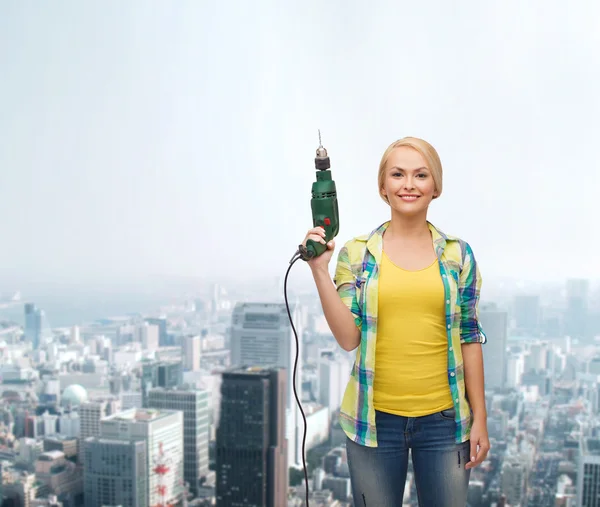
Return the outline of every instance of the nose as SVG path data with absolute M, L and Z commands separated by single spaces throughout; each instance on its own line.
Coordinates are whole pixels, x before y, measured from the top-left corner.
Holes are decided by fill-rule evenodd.
M 404 178 L 404 186 L 406 190 L 410 190 L 414 189 L 414 180 L 412 176 L 408 175 Z

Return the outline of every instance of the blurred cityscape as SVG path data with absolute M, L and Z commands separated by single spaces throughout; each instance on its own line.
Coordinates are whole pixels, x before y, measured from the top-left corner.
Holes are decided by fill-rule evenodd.
M 292 389 L 296 344 L 283 298 L 283 285 L 279 279 L 271 288 L 240 293 L 239 288 L 213 284 L 198 293 L 148 312 L 115 316 L 58 327 L 52 325 L 53 316 L 20 293 L 5 295 L 0 303 L 0 495 L 2 506 L 221 506 L 304 507 L 305 489 L 302 461 L 303 422 Z M 487 460 L 471 472 L 468 507 L 567 507 L 600 505 L 600 292 L 588 280 L 576 279 L 554 286 L 496 285 L 484 291 L 480 318 L 490 341 L 484 347 L 489 434 L 492 446 Z M 288 286 L 290 309 L 299 339 L 296 387 L 307 419 L 306 445 L 311 507 L 352 507 L 353 503 L 345 451 L 345 437 L 338 423 L 338 410 L 355 355 L 341 350 L 328 330 L 315 290 Z M 406 482 L 404 506 L 417 506 L 416 488 L 411 467 Z

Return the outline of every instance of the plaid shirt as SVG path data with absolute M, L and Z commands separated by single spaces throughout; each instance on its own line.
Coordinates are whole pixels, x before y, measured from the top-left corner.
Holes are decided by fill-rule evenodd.
M 354 316 L 356 324 L 361 331 L 361 339 L 340 409 L 340 423 L 343 430 L 353 442 L 372 447 L 377 447 L 377 432 L 373 402 L 373 382 L 375 371 L 375 350 L 377 330 L 378 295 L 378 281 L 383 245 L 383 234 L 389 224 L 389 220 L 367 235 L 357 237 L 345 243 L 339 253 L 334 279 L 339 295 Z M 461 343 L 484 343 L 488 341 L 478 320 L 478 304 L 481 285 L 481 278 L 472 249 L 468 243 L 458 238 L 447 236 L 428 222 L 430 229 L 444 287 L 448 346 L 448 380 L 456 414 L 456 427 L 455 442 L 460 443 L 469 439 L 472 422 L 472 414 L 466 393 Z

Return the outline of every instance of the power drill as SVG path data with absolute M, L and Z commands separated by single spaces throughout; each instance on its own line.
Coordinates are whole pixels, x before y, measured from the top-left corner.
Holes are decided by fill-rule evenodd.
M 326 243 L 338 235 L 339 229 L 339 218 L 336 185 L 332 178 L 330 170 L 330 160 L 327 151 L 322 145 L 320 130 L 319 133 L 319 146 L 316 151 L 315 163 L 316 173 L 316 180 L 312 185 L 312 192 L 311 207 L 314 227 L 320 226 L 324 228 L 326 234 L 325 239 Z M 299 249 L 302 259 L 307 261 L 324 253 L 327 249 L 327 245 L 308 239 L 305 247 L 300 244 Z
M 326 149 L 322 146 L 321 135 L 319 130 L 319 145 L 315 156 L 316 180 L 312 186 L 312 194 L 311 205 L 314 227 L 322 226 L 326 233 L 325 239 L 327 243 L 339 233 L 339 220 L 336 187 L 330 172 L 330 160 Z M 302 458 L 305 481 L 305 489 L 306 493 L 305 506 L 309 507 L 309 483 L 305 452 L 307 429 L 306 417 L 296 388 L 299 351 L 299 340 L 290 309 L 287 293 L 287 282 L 290 271 L 294 263 L 300 259 L 307 261 L 320 255 L 326 251 L 327 246 L 319 242 L 308 240 L 306 246 L 301 244 L 291 260 L 284 279 L 284 299 L 290 324 L 294 334 L 296 345 L 296 351 L 293 372 L 293 381 L 292 386 L 295 398 L 302 416 L 304 423 L 302 446 Z

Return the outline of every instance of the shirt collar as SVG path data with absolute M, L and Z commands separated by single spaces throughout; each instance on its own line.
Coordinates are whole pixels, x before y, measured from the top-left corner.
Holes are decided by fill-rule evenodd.
M 367 248 L 373 256 L 377 264 L 381 263 L 382 252 L 383 248 L 383 234 L 390 224 L 389 220 L 379 226 L 370 233 L 367 240 Z M 431 222 L 427 221 L 428 227 L 431 233 L 433 242 L 437 257 L 440 258 L 445 248 L 447 242 L 449 238 L 445 233 L 434 226 Z

